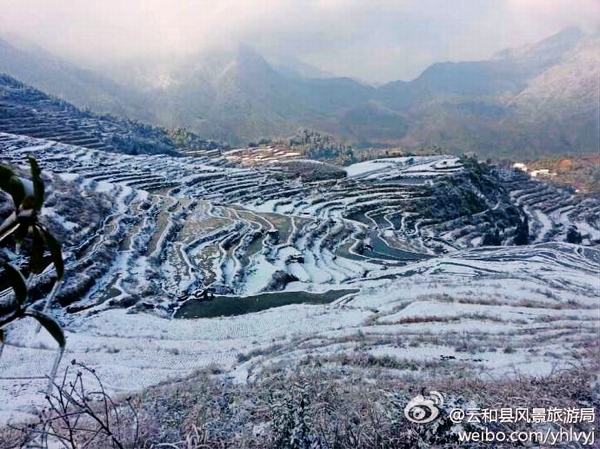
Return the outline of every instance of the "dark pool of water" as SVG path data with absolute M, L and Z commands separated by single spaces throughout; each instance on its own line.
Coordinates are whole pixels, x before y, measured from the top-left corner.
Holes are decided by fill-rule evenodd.
M 370 236 L 371 244 L 374 250 L 365 250 L 363 255 L 367 257 L 371 257 L 389 260 L 402 261 L 416 261 L 431 258 L 429 255 L 411 252 L 395 248 L 390 246 L 384 241 L 373 231 Z
M 287 292 L 265 293 L 245 297 L 225 296 L 216 296 L 212 301 L 204 301 L 190 300 L 184 303 L 177 311 L 173 317 L 178 318 L 210 318 L 222 316 L 233 316 L 246 314 L 291 304 L 328 304 L 346 295 L 358 292 L 358 289 L 346 289 L 344 290 L 331 290 L 324 293 L 294 292 Z

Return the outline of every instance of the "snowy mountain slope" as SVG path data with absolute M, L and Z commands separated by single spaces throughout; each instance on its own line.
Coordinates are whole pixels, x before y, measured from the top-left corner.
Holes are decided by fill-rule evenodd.
M 502 201 L 513 201 L 529 218 L 536 245 L 480 247 L 474 243 L 483 233 L 470 223 L 479 213 L 443 222 L 423 218 L 414 204 L 431 196 L 432 186 L 463 180 L 472 170 L 454 157 L 398 158 L 358 164 L 347 169 L 348 177 L 315 181 L 286 177 L 277 164 L 248 168 L 235 167 L 223 157 L 126 156 L 3 133 L 0 137 L 0 163 L 20 166 L 30 154 L 39 160 L 53 191 L 72 190 L 70 197 L 103 206 L 91 222 L 73 217 L 85 207 L 65 208 L 58 193 L 44 213 L 63 235 L 68 280 L 53 310 L 66 328 L 68 339 L 66 362 L 74 358 L 95 368 L 111 392 L 136 390 L 216 363 L 237 381 L 246 381 L 268 364 L 286 363 L 290 368 L 310 356 L 324 364 L 373 365 L 394 372 L 416 371 L 424 378 L 446 370 L 461 370 L 470 375 L 542 374 L 589 356 L 584 351 L 596 345 L 599 252 L 597 248 L 599 202 L 579 197 L 518 175 L 506 174 L 505 193 L 491 195 L 499 200 L 482 213 L 498 213 Z M 49 369 L 54 351 L 50 337 L 34 336 L 29 323 L 21 323 L 8 330 L 7 345 L 0 361 L 0 396 L 4 398 L 1 419 L 30 413 L 43 397 L 36 393 L 45 380 L 26 378 Z M 319 304 L 293 304 L 225 317 L 183 319 L 171 317 L 194 313 L 229 302 L 291 300 L 304 292 L 314 292 Z M 568 225 L 578 222 L 585 246 L 563 243 Z M 203 303 L 202 295 L 209 290 L 218 298 Z M 434 257 L 436 245 L 444 245 L 445 255 Z M 485 184 L 472 191 L 484 196 Z
M 530 46 L 507 50 L 485 61 L 437 62 L 412 81 L 393 81 L 376 88 L 348 78 L 328 77 L 313 73 L 290 76 L 289 70 L 270 63 L 251 49 L 242 46 L 235 52 L 208 52 L 174 60 L 128 61 L 110 74 L 117 82 L 76 68 L 57 57 L 44 53 L 15 48 L 0 39 L 0 70 L 79 106 L 169 127 L 185 127 L 207 138 L 239 144 L 262 139 L 290 136 L 303 127 L 339 136 L 363 147 L 401 147 L 415 149 L 434 145 L 459 154 L 472 151 L 482 157 L 521 159 L 544 154 L 589 153 L 597 149 L 597 89 L 599 41 L 597 32 L 589 34 L 571 27 Z

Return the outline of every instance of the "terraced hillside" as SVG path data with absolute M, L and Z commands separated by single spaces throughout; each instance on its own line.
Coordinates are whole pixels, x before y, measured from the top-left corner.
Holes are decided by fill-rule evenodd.
M 154 154 L 161 153 L 174 155 L 178 154 L 180 149 L 195 150 L 213 149 L 219 147 L 214 142 L 204 141 L 190 133 L 186 142 L 177 141 L 178 134 L 171 135 L 164 129 L 158 128 L 132 121 L 128 121 L 111 116 L 101 116 L 87 111 L 83 111 L 64 101 L 57 99 L 18 81 L 10 76 L 0 73 L 0 132 L 23 135 L 75 145 L 87 148 L 131 154 Z
M 398 375 L 436 376 L 441 372 L 501 375 L 511 372 L 546 373 L 559 365 L 590 356 L 582 350 L 595 347 L 599 225 L 598 202 L 529 179 L 519 173 L 483 168 L 469 160 L 443 156 L 385 159 L 354 164 L 343 171 L 319 162 L 297 160 L 244 168 L 217 154 L 174 157 L 162 154 L 135 157 L 10 134 L 0 134 L 0 163 L 23 167 L 27 156 L 37 157 L 52 187 L 45 218 L 65 242 L 67 278 L 54 306 L 68 333 L 70 357 L 89 361 L 114 390 L 135 390 L 216 362 L 236 381 L 247 381 L 266 366 L 290 367 L 308 357 L 323 364 L 354 367 L 375 366 Z M 43 337 L 32 338 L 21 322 L 9 334 L 0 369 L 13 379 L 44 367 L 51 354 Z M 31 413 L 31 406 L 20 394 L 22 383 L 0 379 L 0 396 L 18 412 Z M 41 298 L 52 274 L 50 269 L 33 281 Z M 579 246 L 565 243 L 570 227 L 576 225 L 581 237 Z M 480 246 L 488 233 L 494 231 L 505 246 Z M 528 245 L 513 246 L 526 223 Z
M 6 162 L 17 165 L 29 154 L 42 161 L 46 170 L 73 184 L 84 194 L 102 195 L 114 204 L 97 225 L 80 229 L 71 227 L 71 240 L 85 243 L 72 250 L 74 285 L 85 284 L 86 288 L 65 286 L 59 299 L 73 310 L 114 304 L 160 307 L 171 312 L 180 301 L 209 289 L 212 293 L 246 295 L 269 291 L 339 288 L 381 270 L 444 253 L 480 246 L 485 233 L 502 228 L 500 243 L 512 243 L 517 227 L 527 220 L 532 242 L 565 241 L 569 227 L 576 226 L 586 244 L 598 244 L 598 202 L 576 197 L 554 187 L 530 180 L 517 173 L 504 173 L 506 188 L 493 192 L 492 171 L 477 177 L 456 158 L 443 156 L 379 160 L 352 165 L 344 173 L 319 162 L 292 161 L 251 168 L 233 167 L 225 157 L 124 156 L 106 152 L 3 134 L 0 140 Z M 103 246 L 110 248 L 105 258 L 87 254 Z M 89 267 L 95 274 L 82 277 L 82 267 Z M 84 292 L 84 299 L 74 298 Z M 446 202 L 449 212 L 442 210 Z

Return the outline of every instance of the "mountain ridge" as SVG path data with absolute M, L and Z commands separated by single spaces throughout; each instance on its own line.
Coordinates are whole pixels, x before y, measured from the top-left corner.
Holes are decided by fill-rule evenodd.
M 134 121 L 123 119 L 110 115 L 97 115 L 88 110 L 81 110 L 69 103 L 47 94 L 0 72 L 0 132 L 34 137 L 81 146 L 93 150 L 100 150 L 130 154 L 161 154 L 180 155 L 180 149 L 199 150 L 197 149 L 211 150 L 219 147 L 218 143 L 203 140 L 192 134 L 181 129 L 170 131 Z
M 169 127 L 186 127 L 206 138 L 241 144 L 264 137 L 287 137 L 303 127 L 341 137 L 348 142 L 365 146 L 401 146 L 409 149 L 433 145 L 455 152 L 475 152 L 484 157 L 514 157 L 561 152 L 588 152 L 596 150 L 597 130 L 594 126 L 595 87 L 594 82 L 600 49 L 599 33 L 587 34 L 576 28 L 569 28 L 536 44 L 502 51 L 485 61 L 442 62 L 431 65 L 412 81 L 395 81 L 376 87 L 343 77 L 307 77 L 272 63 L 249 47 L 242 46 L 230 53 L 212 52 L 165 65 L 134 64 L 115 79 L 81 70 L 58 59 L 46 82 L 57 84 L 48 92 L 72 102 L 76 105 Z M 0 41 L 0 68 L 39 88 L 33 61 L 41 60 L 44 68 L 54 60 L 48 56 L 30 55 Z M 67 83 L 72 91 L 63 91 L 59 87 L 72 78 L 78 81 Z

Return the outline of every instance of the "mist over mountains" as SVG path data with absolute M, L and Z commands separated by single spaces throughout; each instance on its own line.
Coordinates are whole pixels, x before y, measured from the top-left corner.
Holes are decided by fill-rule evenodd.
M 333 77 L 292 57 L 268 60 L 250 48 L 242 46 L 235 51 L 211 52 L 162 64 L 138 62 L 103 74 L 83 70 L 40 49 L 17 47 L 0 40 L 0 71 L 82 108 L 111 113 L 167 127 L 185 127 L 205 138 L 240 144 L 265 137 L 287 137 L 303 127 L 338 136 L 357 146 L 400 146 L 411 148 L 435 145 L 454 152 L 475 152 L 484 157 L 529 157 L 551 153 L 583 153 L 597 150 L 598 135 L 597 118 L 600 33 L 587 34 L 576 28 L 570 28 L 534 45 L 504 51 L 485 61 L 434 64 L 411 82 L 396 81 L 377 87 L 349 78 Z
M 74 2 L 59 0 L 22 0 L 2 8 L 0 29 L 45 47 L 0 38 L 0 191 L 1 242 L 0 253 L 0 447 L 145 447 L 194 445 L 198 447 L 480 447 L 481 438 L 461 439 L 486 427 L 451 421 L 452 411 L 540 407 L 591 414 L 599 402 L 598 268 L 600 264 L 600 139 L 600 32 L 569 28 L 538 43 L 501 51 L 484 60 L 473 60 L 508 46 L 502 34 L 519 43 L 531 28 L 536 40 L 587 15 L 600 18 L 598 0 L 523 0 L 444 2 L 329 0 L 223 0 L 216 2 L 149 0 Z M 556 416 L 554 422 L 507 422 L 500 430 L 558 435 L 566 421 Z M 68 397 L 93 402 L 89 420 L 51 403 Z M 403 69 L 426 68 L 415 79 L 374 85 L 336 72 L 380 82 Z M 39 318 L 34 311 L 48 313 L 55 329 L 38 333 L 21 317 Z M 110 428 L 94 418 L 112 396 L 116 401 Z M 570 430 L 594 441 L 595 423 L 580 419 Z M 37 248 L 47 231 L 58 241 Z M 62 427 L 53 439 L 48 422 Z M 228 50 L 205 50 L 215 42 Z

